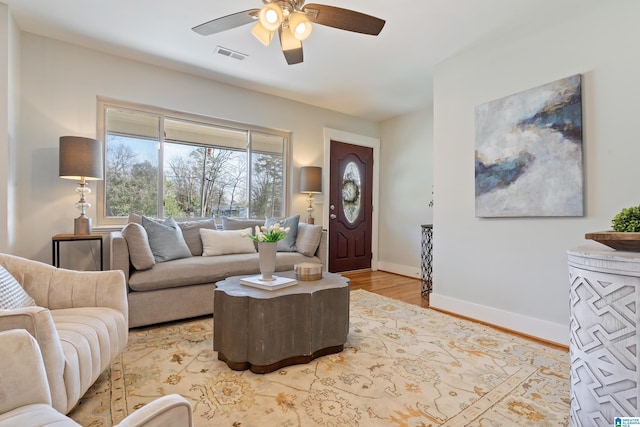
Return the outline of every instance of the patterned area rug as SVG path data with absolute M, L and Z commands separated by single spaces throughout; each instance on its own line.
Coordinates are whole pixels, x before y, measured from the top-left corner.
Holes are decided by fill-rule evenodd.
M 481 325 L 359 290 L 351 292 L 350 331 L 344 352 L 319 358 L 307 364 L 292 366 L 264 375 L 229 370 L 212 349 L 212 320 L 208 318 L 132 330 L 126 350 L 101 377 L 70 415 L 83 426 L 110 426 L 154 398 L 171 393 L 179 393 L 192 402 L 196 426 L 262 427 L 267 426 L 477 426 L 481 427 L 514 426 L 567 426 L 569 411 L 569 356 L 567 352 L 546 346 Z

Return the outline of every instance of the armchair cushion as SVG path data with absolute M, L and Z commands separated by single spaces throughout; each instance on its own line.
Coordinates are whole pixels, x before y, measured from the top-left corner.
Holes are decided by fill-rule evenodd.
M 11 309 L 36 305 L 35 300 L 30 296 L 24 290 L 16 280 L 4 267 L 0 266 L 0 309 Z
M 60 427 L 80 427 L 80 425 L 51 406 L 51 395 L 40 348 L 33 336 L 23 329 L 14 329 L 0 333 L 0 379 L 0 427 L 12 427 L 16 426 L 27 427 L 53 426 Z M 193 417 L 190 403 L 177 394 L 172 394 L 154 400 L 125 418 L 117 427 L 159 427 L 163 426 L 180 427 L 193 427 Z

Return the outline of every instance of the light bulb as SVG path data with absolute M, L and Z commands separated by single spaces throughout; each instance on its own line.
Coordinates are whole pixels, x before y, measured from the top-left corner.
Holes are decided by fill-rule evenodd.
M 293 12 L 289 17 L 288 22 L 290 30 L 294 37 L 298 40 L 304 40 L 311 34 L 312 27 L 310 22 L 304 13 L 300 12 Z
M 263 27 L 269 31 L 276 31 L 282 22 L 283 17 L 283 13 L 280 7 L 273 3 L 269 3 L 264 6 L 260 11 L 259 16 L 259 20 Z

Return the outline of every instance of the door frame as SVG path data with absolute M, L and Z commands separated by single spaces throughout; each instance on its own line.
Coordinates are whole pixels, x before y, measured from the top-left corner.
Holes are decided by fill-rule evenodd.
M 323 189 L 328 192 L 330 180 L 329 172 L 330 164 L 330 146 L 331 140 L 372 148 L 373 150 L 373 159 L 374 163 L 373 168 L 372 203 L 372 237 L 371 248 L 372 252 L 371 271 L 378 271 L 378 230 L 379 220 L 378 216 L 379 180 L 379 171 L 380 163 L 379 159 L 380 149 L 380 139 L 343 131 L 331 128 L 323 127 L 324 149 L 324 163 L 323 168 L 325 172 L 323 175 Z M 330 224 L 328 203 L 323 203 L 322 212 L 323 222 L 328 228 Z M 328 256 L 328 247 L 326 256 Z M 327 202 L 329 197 L 326 197 Z

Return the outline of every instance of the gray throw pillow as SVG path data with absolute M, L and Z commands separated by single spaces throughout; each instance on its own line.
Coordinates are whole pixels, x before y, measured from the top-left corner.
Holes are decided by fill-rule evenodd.
M 279 223 L 282 228 L 290 227 L 290 231 L 286 235 L 284 239 L 279 241 L 277 245 L 277 251 L 284 252 L 296 252 L 296 242 L 300 215 L 295 215 L 283 219 L 267 218 L 264 224 L 267 228 L 278 223 Z
M 255 234 L 255 225 L 262 226 L 265 224 L 264 220 L 250 219 L 232 218 L 226 217 L 222 217 L 222 226 L 223 230 L 243 230 L 247 228 L 251 228 L 253 234 Z
M 296 242 L 296 251 L 308 257 L 314 256 L 322 237 L 322 226 L 318 225 L 308 224 L 303 222 L 298 224 L 298 232 Z
M 30 296 L 27 293 L 12 275 L 2 266 L 0 266 L 0 309 L 12 309 L 36 305 L 35 300 Z
M 122 234 L 126 241 L 129 251 L 129 255 L 131 263 L 136 270 L 147 270 L 151 268 L 155 265 L 154 255 L 150 247 L 148 235 L 145 229 L 140 223 L 130 222 L 122 229 Z
M 178 222 L 178 224 L 181 229 L 185 243 L 187 244 L 192 256 L 201 256 L 203 252 L 203 244 L 200 235 L 200 229 L 209 229 L 216 230 L 217 226 L 213 217 L 208 219 Z
M 168 217 L 164 222 L 159 223 L 142 215 L 142 224 L 148 235 L 149 241 L 149 245 L 157 263 L 164 262 L 176 259 L 191 257 L 191 252 L 185 242 L 180 228 L 172 217 Z

